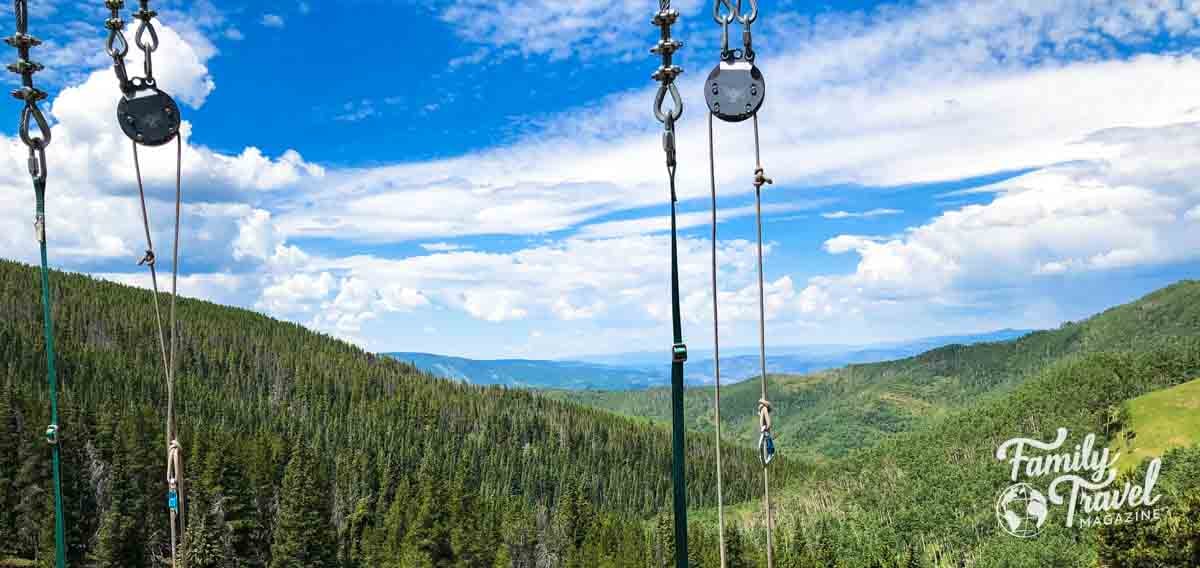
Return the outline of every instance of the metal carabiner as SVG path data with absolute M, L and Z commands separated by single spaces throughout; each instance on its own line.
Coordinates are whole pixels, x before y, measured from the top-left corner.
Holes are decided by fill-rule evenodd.
M 39 144 L 35 147 L 31 146 L 29 149 L 28 170 L 35 185 L 44 184 L 47 178 L 47 171 L 45 147 Z M 45 234 L 39 226 L 39 234 Z
M 656 96 L 654 106 L 654 112 L 655 116 L 660 122 L 665 123 L 669 120 L 674 121 L 681 117 L 683 110 L 683 102 L 678 90 L 674 82 L 661 84 Z M 668 92 L 670 93 L 673 103 L 673 108 L 669 111 L 664 111 L 663 106 Z

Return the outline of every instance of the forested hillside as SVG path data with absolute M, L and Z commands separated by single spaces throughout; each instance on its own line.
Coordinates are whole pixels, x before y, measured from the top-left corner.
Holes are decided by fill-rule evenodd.
M 253 312 L 182 300 L 178 412 L 187 464 L 188 524 L 185 551 L 189 567 L 228 566 L 313 567 L 579 565 L 649 566 L 667 554 L 667 544 L 646 520 L 670 506 L 670 438 L 663 428 L 515 390 L 476 387 L 432 378 L 404 364 Z M 166 552 L 163 411 L 165 397 L 148 291 L 57 273 L 53 278 L 61 382 L 63 466 L 71 565 L 133 568 L 157 565 Z M 44 559 L 50 546 L 49 455 L 42 433 L 49 418 L 36 270 L 0 261 L 0 510 L 0 559 Z M 707 437 L 691 437 L 688 448 L 690 503 L 701 508 L 716 503 L 711 441 Z M 752 452 L 730 447 L 724 475 L 726 501 L 744 501 L 756 494 L 761 473 Z M 772 467 L 783 485 L 796 473 L 786 460 Z
M 189 483 L 184 567 L 350 568 L 447 566 L 662 567 L 674 554 L 669 515 L 669 437 L 662 427 L 522 391 L 476 387 L 432 378 L 400 363 L 250 312 L 187 300 L 182 303 L 183 339 L 179 408 Z M 1020 435 L 1046 439 L 1059 427 L 1111 437 L 1126 430 L 1119 409 L 1126 401 L 1200 377 L 1200 339 L 1193 338 L 1199 285 L 1185 282 L 1090 320 L 1011 343 L 941 349 L 905 361 L 857 367 L 774 385 L 784 421 L 835 406 L 829 396 L 869 402 L 907 384 L 911 398 L 937 402 L 937 411 L 922 411 L 866 449 L 815 467 L 782 460 L 773 465 L 777 510 L 776 565 L 781 568 L 821 567 L 876 568 L 975 566 L 1056 567 L 1196 566 L 1200 560 L 1200 447 L 1168 452 L 1159 482 L 1171 519 L 1157 524 L 1066 530 L 1056 518 L 1036 540 L 1015 539 L 1000 532 L 993 509 L 995 496 L 1009 481 L 992 454 L 1000 441 Z M 161 381 L 147 292 L 61 273 L 54 278 L 62 381 L 63 472 L 71 566 L 158 567 L 166 553 Z M 0 482 L 0 566 L 46 566 L 51 534 L 48 451 L 42 436 L 47 417 L 36 272 L 24 266 L 0 264 Z M 744 448 L 728 448 L 724 476 L 729 525 L 729 567 L 763 566 L 763 529 L 756 497 L 761 489 L 757 458 Z M 689 437 L 690 566 L 718 567 L 714 506 L 715 476 L 710 435 Z
M 1116 350 L 1141 351 L 1179 338 L 1200 337 L 1200 282 L 1184 281 L 1155 292 L 1135 302 L 1113 308 L 1082 322 L 1065 324 L 1058 329 L 1035 332 L 1012 341 L 946 346 L 898 361 L 848 366 L 840 369 L 803 376 L 771 375 L 769 385 L 778 444 L 787 454 L 821 461 L 841 457 L 856 449 L 871 447 L 888 435 L 911 430 L 931 418 L 939 417 L 988 397 L 1001 396 L 1049 364 L 1070 355 Z M 646 392 L 556 391 L 546 396 L 581 403 L 627 415 L 667 422 L 670 416 L 670 392 L 660 389 Z M 748 446 L 756 443 L 758 437 L 756 407 L 760 392 L 757 380 L 722 388 L 723 434 Z M 705 432 L 713 430 L 712 388 L 691 388 L 686 395 L 688 427 Z
M 1144 522 L 1112 527 L 1066 528 L 1061 509 L 1053 510 L 1042 534 L 1032 539 L 1015 538 L 1002 532 L 996 523 L 995 498 L 1011 482 L 1007 465 L 997 461 L 994 454 L 1000 442 L 1019 436 L 1051 441 L 1058 427 L 1070 430 L 1069 445 L 1078 444 L 1087 433 L 1096 433 L 1102 441 L 1122 430 L 1114 410 L 1131 398 L 1183 383 L 1200 374 L 1200 339 L 1183 339 L 1135 353 L 1120 352 L 1071 355 L 1040 372 L 1005 395 L 975 404 L 909 432 L 887 438 L 876 447 L 819 469 L 790 486 L 781 499 L 780 538 L 786 553 L 804 560 L 790 566 L 832 566 L 862 568 L 884 566 L 1062 568 L 1102 566 L 1106 568 L 1160 567 L 1183 568 L 1200 566 L 1200 446 L 1175 450 L 1164 456 L 1158 488 L 1162 495 L 1161 507 L 1170 509 L 1169 517 L 1156 523 Z

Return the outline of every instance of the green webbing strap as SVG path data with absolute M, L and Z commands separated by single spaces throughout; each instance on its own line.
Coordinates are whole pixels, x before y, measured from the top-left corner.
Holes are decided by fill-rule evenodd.
M 674 193 L 674 171 L 671 175 L 672 196 L 671 205 L 671 254 L 672 260 L 671 281 L 673 320 L 672 396 L 673 467 L 672 472 L 674 496 L 674 526 L 676 546 L 676 567 L 687 568 L 688 564 L 687 519 L 687 500 L 685 470 L 684 403 L 684 364 L 687 355 L 686 347 L 683 343 L 680 308 L 679 278 L 677 244 L 676 209 Z
M 13 97 L 25 102 L 20 115 L 18 135 L 29 151 L 28 170 L 34 186 L 36 202 L 35 231 L 40 247 L 40 269 L 44 328 L 47 363 L 47 377 L 51 407 L 51 422 L 45 431 L 46 439 L 52 449 L 52 475 L 55 504 L 55 551 L 57 568 L 66 568 L 64 524 L 60 475 L 60 458 L 57 398 L 57 381 L 47 247 L 45 224 L 45 194 L 47 174 L 45 150 L 51 141 L 52 131 L 38 104 L 48 94 L 34 86 L 33 75 L 43 69 L 42 65 L 31 60 L 31 49 L 42 42 L 28 33 L 29 12 L 26 0 L 13 0 L 13 11 L 15 22 L 15 33 L 3 40 L 18 51 L 18 61 L 7 66 L 8 70 L 21 77 L 21 87 L 12 92 Z
M 36 226 L 40 244 L 42 300 L 47 363 L 47 378 L 49 386 L 51 409 L 51 423 L 46 432 L 47 440 L 52 446 L 52 472 L 55 503 L 55 552 L 57 568 L 65 568 L 65 548 L 64 519 L 60 478 L 60 451 L 58 435 L 57 382 L 56 375 L 54 337 L 48 264 L 47 245 L 45 235 L 45 177 L 34 181 L 36 197 Z
M 687 358 L 687 349 L 682 338 L 677 248 L 676 167 L 675 123 L 683 113 L 683 102 L 674 81 L 683 70 L 673 63 L 673 55 L 683 44 L 671 36 L 671 28 L 680 15 L 671 8 L 671 0 L 659 0 L 659 8 L 650 23 L 660 28 L 660 40 L 650 51 L 661 56 L 661 65 L 651 77 L 660 83 L 654 102 L 654 116 L 664 125 L 663 142 L 670 187 L 671 211 L 671 287 L 673 327 L 672 366 L 672 434 L 673 456 L 672 467 L 675 547 L 675 564 L 677 568 L 688 568 L 686 477 L 683 412 L 684 372 L 683 365 Z M 671 106 L 665 106 L 669 95 Z

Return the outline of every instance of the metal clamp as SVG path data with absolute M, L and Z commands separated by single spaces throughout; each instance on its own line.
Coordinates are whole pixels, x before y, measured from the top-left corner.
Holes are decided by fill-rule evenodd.
M 59 444 L 59 432 L 57 424 L 52 424 L 47 427 L 45 434 L 46 440 L 48 444 L 53 446 Z
M 678 343 L 673 345 L 672 350 L 672 361 L 675 363 L 682 363 L 687 361 L 688 354 L 686 345 L 683 343 Z

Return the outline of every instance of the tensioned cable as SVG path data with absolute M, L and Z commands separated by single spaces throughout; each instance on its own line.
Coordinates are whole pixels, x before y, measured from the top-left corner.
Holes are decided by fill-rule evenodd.
M 713 115 L 710 111 L 708 120 L 709 163 L 710 167 L 712 228 L 711 235 L 711 275 L 713 298 L 713 330 L 715 394 L 715 429 L 717 474 L 718 521 L 720 552 L 720 568 L 726 568 L 726 549 L 723 510 L 722 457 L 721 443 L 720 382 L 720 364 L 718 302 L 719 298 L 717 275 L 717 207 L 713 119 Z

